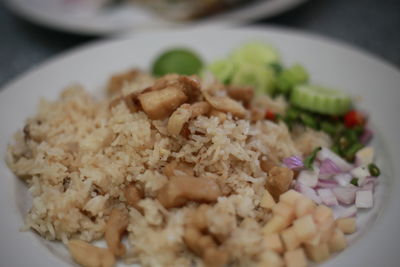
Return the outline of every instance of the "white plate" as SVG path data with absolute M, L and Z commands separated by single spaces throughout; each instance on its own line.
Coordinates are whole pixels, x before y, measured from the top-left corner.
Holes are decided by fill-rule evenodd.
M 70 0 L 6 0 L 7 5 L 18 14 L 31 21 L 49 27 L 66 31 L 84 34 L 107 34 L 131 30 L 136 32 L 145 30 L 156 29 L 161 29 L 186 26 L 197 26 L 206 24 L 235 25 L 275 15 L 299 5 L 308 0 L 259 0 L 236 9 L 234 9 L 208 17 L 206 19 L 184 24 L 163 19 L 158 14 L 150 12 L 137 5 L 131 4 L 119 4 L 112 7 L 99 8 L 95 5 L 81 4 L 86 1 Z
M 398 266 L 400 259 L 398 244 L 400 237 L 400 214 L 397 207 L 400 202 L 400 152 L 398 138 L 400 130 L 399 116 L 400 110 L 398 103 L 400 96 L 400 73 L 397 69 L 366 53 L 331 40 L 307 34 L 286 30 L 270 28 L 242 28 L 244 29 L 226 30 L 207 29 L 172 32 L 137 34 L 131 39 L 97 42 L 64 54 L 45 63 L 17 79 L 0 92 L 0 150 L 3 156 L 14 132 L 23 126 L 25 118 L 32 115 L 40 97 L 55 99 L 61 90 L 72 83 L 80 82 L 89 90 L 95 93 L 100 91 L 110 74 L 134 66 L 149 68 L 152 59 L 161 51 L 172 46 L 187 46 L 196 50 L 208 61 L 223 56 L 234 47 L 243 42 L 256 39 L 270 42 L 281 50 L 284 62 L 288 64 L 300 61 L 309 70 L 314 81 L 334 87 L 341 88 L 355 95 L 361 95 L 363 99 L 359 106 L 369 112 L 371 121 L 376 131 L 376 137 L 374 143 L 378 153 L 378 163 L 383 173 L 375 196 L 376 204 L 373 210 L 361 213 L 358 223 L 360 231 L 353 237 L 351 246 L 343 252 L 327 262 L 323 266 Z M 60 257 L 56 255 L 67 255 L 64 249 L 44 242 L 31 232 L 19 232 L 29 200 L 22 184 L 10 171 L 2 160 L 0 163 L 0 213 L 2 217 L 0 225 L 0 257 L 2 266 L 68 266 L 68 256 Z

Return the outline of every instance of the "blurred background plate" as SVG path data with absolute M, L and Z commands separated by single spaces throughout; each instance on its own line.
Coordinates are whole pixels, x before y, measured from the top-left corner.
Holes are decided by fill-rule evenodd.
M 188 22 L 177 22 L 160 17 L 160 15 L 138 5 L 121 1 L 114 4 L 107 4 L 102 6 L 98 3 L 104 0 L 5 0 L 6 4 L 17 14 L 26 19 L 35 23 L 52 28 L 69 32 L 84 34 L 100 35 L 126 31 L 138 31 L 176 27 L 189 26 L 199 26 L 207 24 L 230 25 L 236 25 L 279 14 L 307 1 L 308 0 L 260 0 L 249 3 L 194 21 Z

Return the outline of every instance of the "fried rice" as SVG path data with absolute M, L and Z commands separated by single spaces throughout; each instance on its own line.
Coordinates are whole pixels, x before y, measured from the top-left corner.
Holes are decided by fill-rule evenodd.
M 32 207 L 25 219 L 25 229 L 32 229 L 47 240 L 60 240 L 66 244 L 71 240 L 77 239 L 89 242 L 103 238 L 108 226 L 112 210 L 118 209 L 127 215 L 126 231 L 128 236 L 126 251 L 121 257 L 128 263 L 139 263 L 144 266 L 211 266 L 202 250 L 193 248 L 185 235 L 186 227 L 200 211 L 205 222 L 201 229 L 200 237 L 209 236 L 217 259 L 223 251 L 224 258 L 223 262 L 232 266 L 257 266 L 262 260 L 266 245 L 261 233 L 262 227 L 270 217 L 270 213 L 261 207 L 260 203 L 269 177 L 263 162 L 279 165 L 282 159 L 294 155 L 305 155 L 316 146 L 330 146 L 330 139 L 325 134 L 308 129 L 295 130 L 296 135 L 291 134 L 284 123 L 264 119 L 262 115 L 254 119 L 257 110 L 270 109 L 277 113 L 284 113 L 286 106 L 285 100 L 256 95 L 248 104 L 239 99 L 233 100 L 226 94 L 227 88 L 215 82 L 197 80 L 199 86 L 198 91 L 191 100 L 190 92 L 184 91 L 187 99 L 168 110 L 166 116 L 159 118 L 148 111 L 147 103 L 140 102 L 140 95 L 157 92 L 176 86 L 177 76 L 166 77 L 156 80 L 145 73 L 136 72 L 131 80 L 112 86 L 107 97 L 98 100 L 79 86 L 67 87 L 56 101 L 41 100 L 36 115 L 27 120 L 24 129 L 15 133 L 15 141 L 8 149 L 7 162 L 14 173 L 26 182 L 33 197 Z M 178 134 L 171 134 L 170 120 L 177 110 L 187 103 L 191 106 L 200 101 L 211 103 L 211 110 L 195 117 L 187 118 Z M 175 176 L 186 177 L 190 188 L 190 182 L 206 188 L 191 188 L 177 199 L 167 201 L 160 197 L 169 185 Z M 207 91 L 211 91 L 218 101 L 227 97 L 246 110 L 240 117 L 222 108 L 207 98 Z M 134 108 L 125 101 L 127 97 L 131 97 Z M 210 196 L 215 188 L 218 197 Z M 205 187 L 211 183 L 219 188 Z M 136 194 L 136 201 L 132 196 L 129 192 Z

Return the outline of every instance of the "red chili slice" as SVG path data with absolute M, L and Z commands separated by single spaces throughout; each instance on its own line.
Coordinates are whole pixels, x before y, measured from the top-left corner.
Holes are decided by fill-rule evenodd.
M 265 118 L 268 120 L 275 121 L 276 121 L 276 114 L 273 112 L 269 110 L 266 110 Z
M 352 110 L 345 114 L 344 119 L 344 123 L 346 127 L 351 128 L 356 126 L 363 125 L 365 122 L 365 116 L 361 113 L 355 110 Z

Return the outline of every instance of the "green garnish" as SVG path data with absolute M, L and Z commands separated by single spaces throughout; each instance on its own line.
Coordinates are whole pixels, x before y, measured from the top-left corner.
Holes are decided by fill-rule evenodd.
M 237 66 L 236 72 L 233 74 L 231 82 L 232 85 L 241 86 L 251 86 L 255 89 L 256 93 L 272 95 L 274 91 L 275 85 L 275 76 L 274 71 L 270 68 L 266 68 L 263 66 L 256 65 L 254 64 L 244 63 Z
M 334 135 L 336 133 L 337 129 L 334 124 L 327 121 L 322 121 L 320 124 L 320 129 L 330 135 Z
M 233 75 L 235 71 L 235 67 L 233 63 L 230 60 L 226 59 L 221 59 L 212 63 L 207 67 L 220 82 L 224 84 L 230 84 Z
M 323 148 L 319 147 L 318 147 L 313 150 L 313 151 L 309 156 L 305 158 L 304 162 L 304 166 L 308 169 L 313 170 L 313 169 L 312 165 L 315 159 L 318 152 Z
M 358 179 L 354 177 L 353 177 L 351 181 L 349 182 L 352 184 L 356 186 L 358 186 Z
M 379 168 L 373 163 L 371 163 L 368 165 L 368 169 L 371 175 L 372 176 L 376 177 L 380 175 L 380 173 L 381 173 Z
M 202 61 L 199 56 L 190 50 L 181 48 L 169 50 L 163 53 L 155 60 L 153 65 L 152 70 L 153 75 L 157 76 L 161 76 L 172 73 L 175 73 L 183 75 L 191 75 L 199 73 L 203 66 Z
M 358 143 L 355 143 L 350 146 L 344 151 L 344 155 L 345 159 L 351 162 L 353 161 L 358 150 L 359 150 L 364 147 L 364 145 L 360 143 L 356 142 Z
M 280 74 L 283 70 L 283 68 L 281 64 L 276 62 L 272 62 L 274 63 L 270 63 L 269 66 L 274 70 L 275 74 Z
M 304 67 L 298 64 L 296 64 L 292 66 L 283 70 L 279 75 L 277 81 L 277 89 L 280 93 L 288 95 L 294 86 L 305 83 L 307 82 L 309 77 L 307 72 L 304 68 Z
M 330 115 L 334 115 L 339 116 L 345 114 L 351 107 L 352 101 L 349 95 L 343 92 L 336 90 L 324 87 L 313 85 L 306 85 L 297 85 L 291 90 L 290 99 L 290 103 L 296 106 L 304 109 L 310 111 L 320 114 Z
M 318 124 L 315 118 L 312 116 L 306 113 L 301 113 L 300 116 L 300 118 L 302 122 L 304 125 L 317 130 Z

